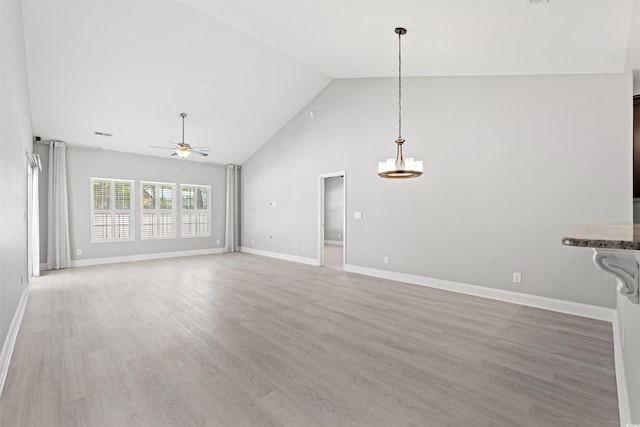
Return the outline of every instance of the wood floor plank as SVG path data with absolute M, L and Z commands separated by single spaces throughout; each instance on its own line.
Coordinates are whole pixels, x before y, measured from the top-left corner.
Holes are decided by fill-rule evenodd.
M 611 325 L 605 322 L 354 274 L 342 272 L 341 246 L 325 248 L 329 266 L 316 267 L 246 254 L 221 254 L 88 267 L 46 273 L 33 284 L 0 405 L 0 426 L 428 426 L 617 426 L 618 414 Z

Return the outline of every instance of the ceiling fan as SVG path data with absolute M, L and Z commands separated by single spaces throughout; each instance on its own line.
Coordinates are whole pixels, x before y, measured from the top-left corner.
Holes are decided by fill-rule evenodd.
M 188 157 L 192 154 L 198 155 L 204 157 L 208 156 L 208 154 L 211 149 L 210 147 L 191 147 L 191 145 L 184 142 L 184 121 L 187 116 L 186 112 L 179 115 L 182 119 L 182 142 L 178 143 L 171 142 L 176 146 L 174 147 L 154 146 L 150 146 L 151 148 L 170 149 L 176 151 L 170 155 L 173 156 L 177 156 L 184 159 Z

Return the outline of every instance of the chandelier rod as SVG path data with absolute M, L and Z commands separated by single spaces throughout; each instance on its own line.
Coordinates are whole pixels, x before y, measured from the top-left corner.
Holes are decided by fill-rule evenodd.
M 398 139 L 402 139 L 401 132 L 401 126 L 402 122 L 401 118 L 402 106 L 401 99 L 402 101 L 402 92 L 401 69 L 401 64 L 402 66 L 401 57 L 401 38 L 403 31 L 396 30 L 398 34 L 398 112 L 399 110 L 398 117 L 398 129 L 399 127 L 398 135 Z

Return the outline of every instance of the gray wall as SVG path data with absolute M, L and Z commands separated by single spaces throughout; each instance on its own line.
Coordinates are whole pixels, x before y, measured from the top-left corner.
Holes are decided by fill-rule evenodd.
M 626 223 L 632 220 L 631 74 L 599 75 L 421 78 L 408 78 L 403 81 L 403 133 L 406 155 L 425 160 L 425 176 L 411 180 L 387 180 L 377 177 L 377 161 L 394 156 L 397 131 L 397 81 L 391 78 L 334 80 L 312 103 L 315 114 L 311 120 L 308 106 L 243 165 L 243 245 L 297 256 L 317 258 L 317 174 L 347 170 L 347 264 L 498 288 L 606 307 L 615 307 L 612 278 L 594 268 L 589 252 L 560 245 L 560 237 L 591 222 Z M 523 284 L 512 284 L 512 272 L 522 272 Z M 362 220 L 353 220 L 353 211 L 362 211 Z M 278 200 L 277 209 L 268 208 L 269 200 Z M 383 256 L 389 256 L 390 264 L 383 264 Z
M 27 201 L 27 161 L 25 153 L 32 148 L 31 120 L 24 43 L 21 1 L 3 0 L 0 5 L 0 182 L 4 184 L 3 199 L 0 205 L 0 348 L 2 347 L 22 293 L 27 285 L 27 225 L 26 221 Z
M 224 244 L 225 185 L 225 166 L 191 161 L 182 161 L 177 159 L 146 156 L 106 150 L 94 150 L 71 145 L 67 149 L 67 169 L 71 249 L 72 260 L 86 260 L 99 258 L 215 248 L 222 248 Z M 212 233 L 211 237 L 147 240 L 139 240 L 140 224 L 139 208 L 135 214 L 135 241 L 91 243 L 90 236 L 90 177 L 135 180 L 136 198 L 136 206 L 140 203 L 140 181 L 150 181 L 183 184 L 211 185 Z M 48 147 L 38 146 L 38 152 L 44 151 L 42 180 L 40 181 L 41 191 L 40 205 L 41 221 L 41 261 L 46 262 L 46 170 L 48 170 Z M 82 250 L 82 255 L 76 255 L 77 248 Z
M 325 218 L 325 232 L 324 239 L 332 241 L 343 241 L 343 210 L 344 202 L 343 187 L 344 177 L 336 176 L 338 177 L 330 177 L 325 179 L 325 210 L 324 214 Z
M 617 299 L 618 321 L 619 319 L 620 336 L 624 335 L 624 347 L 622 353 L 624 359 L 625 373 L 631 411 L 631 422 L 638 424 L 640 421 L 640 306 L 633 304 L 624 296 L 618 294 Z

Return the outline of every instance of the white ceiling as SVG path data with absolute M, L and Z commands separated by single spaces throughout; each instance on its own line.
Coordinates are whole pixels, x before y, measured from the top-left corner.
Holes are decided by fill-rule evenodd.
M 180 140 L 180 112 L 187 112 L 186 143 L 213 147 L 208 162 L 241 164 L 301 109 L 333 78 L 393 76 L 397 73 L 397 37 L 393 32 L 394 26 L 405 26 L 409 33 L 403 37 L 403 71 L 405 75 L 501 75 L 623 72 L 638 61 L 640 52 L 636 52 L 640 14 L 637 0 L 550 0 L 549 4 L 530 5 L 527 0 L 338 1 L 316 0 L 264 1 L 140 0 L 23 0 L 26 47 L 32 106 L 34 133 L 46 139 L 62 139 L 70 144 L 165 156 L 168 152 L 147 147 Z M 94 136 L 95 130 L 114 134 L 111 138 Z
M 396 73 L 397 37 L 392 30 L 397 26 L 407 27 L 408 33 L 403 39 L 403 58 L 407 75 L 484 75 L 549 74 L 620 72 L 624 67 L 632 1 L 603 0 L 599 1 L 552 0 L 547 4 L 531 5 L 525 0 L 362 1 L 219 1 L 183 0 L 188 4 L 210 16 L 332 77 L 342 78 L 390 76 Z

